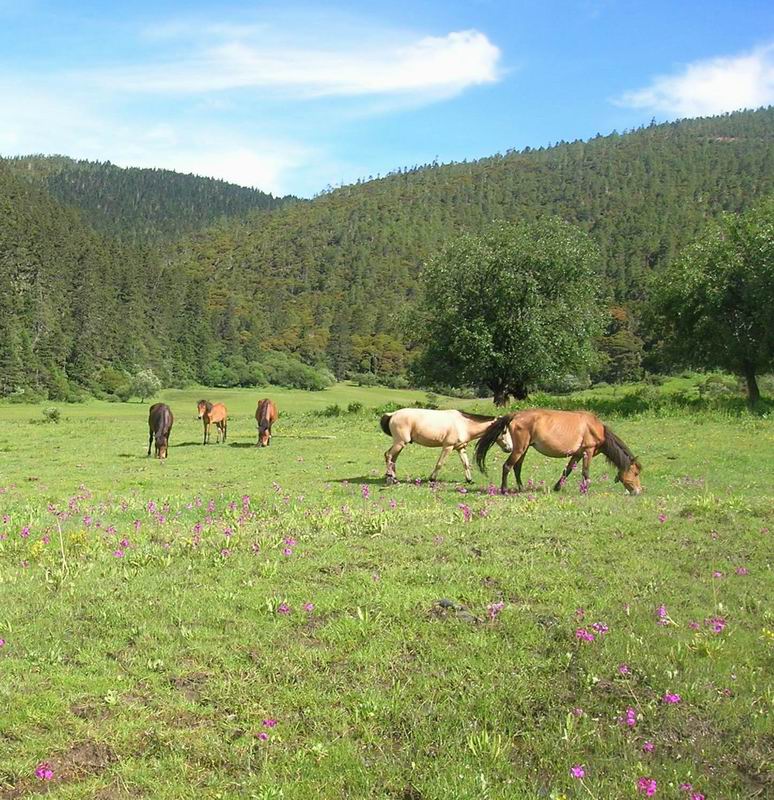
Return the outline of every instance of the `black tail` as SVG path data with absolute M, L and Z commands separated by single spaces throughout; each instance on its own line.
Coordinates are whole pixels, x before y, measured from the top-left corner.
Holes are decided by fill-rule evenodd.
M 392 434 L 390 430 L 389 424 L 392 414 L 383 414 L 380 420 L 380 424 L 381 428 L 386 435 L 391 436 Z
M 478 467 L 482 472 L 486 472 L 486 456 L 489 450 L 511 421 L 513 414 L 507 414 L 498 418 L 488 427 L 476 446 L 475 456 Z

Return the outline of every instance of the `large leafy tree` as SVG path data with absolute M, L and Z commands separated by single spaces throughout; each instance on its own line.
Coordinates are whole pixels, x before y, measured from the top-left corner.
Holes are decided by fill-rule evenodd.
M 701 238 L 685 250 L 658 281 L 653 298 L 654 310 L 663 322 L 667 351 L 676 362 L 698 367 L 723 368 L 742 376 L 747 384 L 749 405 L 757 405 L 760 395 L 756 376 L 774 364 L 774 198 L 770 198 L 742 215 L 728 215 L 709 227 Z
M 426 343 L 417 368 L 423 379 L 456 386 L 485 385 L 493 392 L 496 403 L 503 406 L 511 395 L 522 400 L 536 384 L 588 368 L 594 360 L 593 338 L 601 333 L 605 311 L 599 300 L 598 251 L 587 235 L 572 225 L 552 217 L 533 222 L 492 224 L 482 235 L 462 235 L 431 261 L 423 273 L 424 305 L 417 342 Z

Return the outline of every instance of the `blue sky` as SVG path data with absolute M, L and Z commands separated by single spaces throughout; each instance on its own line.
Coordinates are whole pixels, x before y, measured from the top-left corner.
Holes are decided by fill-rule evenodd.
M 0 0 L 0 155 L 58 153 L 130 166 L 155 166 L 217 177 L 279 193 L 310 196 L 326 187 L 437 159 L 446 162 L 632 128 L 644 123 L 774 104 L 774 2 L 692 0 L 524 2 L 517 0 L 399 0 L 363 2 L 150 2 L 114 3 L 78 1 Z

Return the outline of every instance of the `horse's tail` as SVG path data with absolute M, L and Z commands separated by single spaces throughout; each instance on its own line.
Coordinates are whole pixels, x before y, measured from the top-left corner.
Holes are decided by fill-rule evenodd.
M 477 465 L 482 472 L 486 473 L 486 457 L 489 450 L 508 425 L 513 417 L 513 414 L 507 414 L 498 418 L 487 428 L 476 446 L 475 456 Z
M 392 435 L 389 424 L 392 414 L 383 414 L 380 420 L 380 424 L 381 428 L 386 435 L 390 436 Z

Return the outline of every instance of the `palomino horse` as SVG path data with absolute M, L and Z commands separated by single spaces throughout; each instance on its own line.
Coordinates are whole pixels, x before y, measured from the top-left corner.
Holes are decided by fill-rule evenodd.
M 465 448 L 467 444 L 483 435 L 495 418 L 454 410 L 436 410 L 405 408 L 390 414 L 384 414 L 380 421 L 382 430 L 393 438 L 393 444 L 385 453 L 386 469 L 386 482 L 396 482 L 395 463 L 400 453 L 406 445 L 415 442 L 427 447 L 441 447 L 442 451 L 429 480 L 435 480 L 446 459 L 453 450 L 458 452 L 464 468 L 466 481 L 472 482 L 471 468 Z M 506 452 L 511 452 L 510 433 L 504 429 L 499 437 L 495 437 L 499 446 Z
M 203 444 L 208 444 L 210 436 L 210 424 L 215 423 L 217 430 L 216 439 L 217 443 L 225 442 L 227 430 L 227 408 L 221 403 L 217 403 L 213 404 L 205 400 L 200 400 L 197 405 L 198 411 L 198 418 L 203 419 L 204 435 L 204 439 Z
M 173 422 L 173 416 L 170 408 L 166 404 L 158 403 L 151 406 L 149 414 L 149 429 L 150 433 L 148 451 L 148 456 L 151 456 L 151 446 L 155 438 L 155 454 L 158 459 L 166 459 L 167 455 L 169 434 L 170 434 Z
M 258 431 L 258 439 L 256 446 L 264 447 L 270 445 L 271 437 L 271 427 L 278 417 L 278 413 L 275 405 L 272 400 L 265 398 L 258 402 L 255 418 Z
M 504 431 L 510 431 L 513 447 L 511 454 L 503 465 L 501 491 L 506 493 L 508 473 L 513 468 L 519 490 L 523 488 L 521 477 L 521 467 L 528 448 L 532 446 L 543 455 L 556 458 L 570 457 L 563 474 L 553 488 L 558 492 L 578 461 L 583 459 L 582 472 L 585 481 L 589 481 L 589 465 L 594 456 L 601 452 L 618 470 L 616 481 L 621 481 L 629 494 L 639 495 L 642 491 L 640 480 L 641 465 L 626 445 L 592 413 L 581 411 L 561 411 L 538 409 L 532 409 L 505 415 L 497 419 L 482 436 L 476 448 L 476 458 L 479 468 L 484 472 L 486 455 L 493 443 L 498 440 Z

